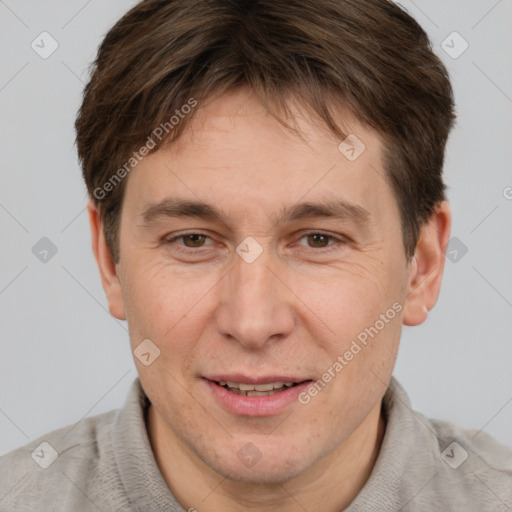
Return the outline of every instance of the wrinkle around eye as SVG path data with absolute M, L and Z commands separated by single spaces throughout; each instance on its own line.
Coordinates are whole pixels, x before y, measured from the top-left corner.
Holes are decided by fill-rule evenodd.
M 301 235 L 298 240 L 299 242 L 304 239 L 315 235 L 324 237 L 331 242 L 322 247 L 306 246 L 307 248 L 317 250 L 322 250 L 332 246 L 348 244 L 348 242 L 345 238 L 319 231 L 311 231 Z M 212 240 L 211 236 L 198 232 L 191 232 L 187 233 L 182 233 L 170 238 L 165 236 L 161 243 L 165 244 L 172 244 L 180 240 L 184 240 L 188 237 L 194 235 L 202 237 L 207 240 Z M 191 249 L 199 249 L 208 245 L 215 245 L 212 243 L 196 246 L 191 247 L 184 244 L 179 244 L 177 245 Z
M 284 244 L 279 250 L 280 257 L 289 258 L 293 260 L 322 264 L 334 263 L 339 259 L 345 259 L 358 251 L 364 251 L 365 244 L 361 245 L 353 236 L 349 236 L 344 233 L 325 231 L 315 228 L 307 230 L 298 230 L 292 234 L 280 237 L 276 242 Z M 169 257 L 185 263 L 197 263 L 218 261 L 237 251 L 238 245 L 230 247 L 226 242 L 217 240 L 224 240 L 223 236 L 204 231 L 199 228 L 186 231 L 177 231 L 169 233 L 159 238 L 155 247 L 165 249 Z M 325 237 L 328 244 L 321 247 L 309 246 L 306 238 L 315 235 Z M 184 241 L 192 234 L 202 238 L 202 245 L 192 246 L 185 245 Z M 267 237 L 254 238 L 261 246 L 269 248 L 273 244 Z

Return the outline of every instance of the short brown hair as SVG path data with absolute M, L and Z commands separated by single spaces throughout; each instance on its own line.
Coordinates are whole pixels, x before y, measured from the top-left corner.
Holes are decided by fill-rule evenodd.
M 384 169 L 400 209 L 405 252 L 409 260 L 414 254 L 421 225 L 427 221 L 445 195 L 442 173 L 446 141 L 455 119 L 453 94 L 448 74 L 440 59 L 433 53 L 428 37 L 419 24 L 400 7 L 388 0 L 146 0 L 139 3 L 120 19 L 108 33 L 100 46 L 76 121 L 78 153 L 88 191 L 97 206 L 104 225 L 106 240 L 115 262 L 119 261 L 119 224 L 128 162 L 144 144 L 154 152 L 161 145 L 148 143 L 157 126 L 168 126 L 161 142 L 170 143 L 181 135 L 194 115 L 194 110 L 174 124 L 168 120 L 192 100 L 197 103 L 241 85 L 248 85 L 266 109 L 281 122 L 291 116 L 290 100 L 299 101 L 312 113 L 316 114 L 337 137 L 346 137 L 331 110 L 337 99 L 362 122 L 378 131 L 384 143 Z

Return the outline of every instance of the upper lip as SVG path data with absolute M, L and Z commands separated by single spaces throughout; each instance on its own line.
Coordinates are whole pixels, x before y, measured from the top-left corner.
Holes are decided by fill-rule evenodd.
M 241 374 L 217 374 L 215 375 L 205 376 L 206 379 L 212 381 L 217 382 L 221 381 L 256 385 L 280 382 L 285 383 L 300 383 L 307 380 L 311 380 L 312 379 L 298 377 L 279 375 L 270 375 L 255 377 L 257 376 L 249 376 Z

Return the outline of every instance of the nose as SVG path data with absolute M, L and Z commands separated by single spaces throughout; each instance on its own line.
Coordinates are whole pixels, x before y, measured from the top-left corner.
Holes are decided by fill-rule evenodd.
M 236 340 L 246 348 L 255 349 L 261 348 L 272 340 L 276 340 L 284 338 L 292 332 L 295 320 L 293 312 L 293 294 L 285 282 L 283 271 L 277 271 L 273 268 L 271 255 L 267 249 L 254 261 L 249 263 L 237 255 L 233 267 L 222 283 L 221 297 L 216 316 L 218 330 L 221 335 Z

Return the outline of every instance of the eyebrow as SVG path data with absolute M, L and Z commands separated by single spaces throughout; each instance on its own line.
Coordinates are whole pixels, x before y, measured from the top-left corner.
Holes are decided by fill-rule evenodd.
M 361 206 L 340 199 L 338 200 L 326 200 L 315 202 L 302 202 L 289 207 L 283 207 L 274 224 L 294 222 L 298 220 L 321 217 L 352 221 L 358 224 L 367 224 L 371 218 L 371 214 Z M 157 203 L 149 204 L 144 210 L 141 216 L 144 224 L 148 225 L 162 218 L 181 218 L 192 217 L 229 225 L 228 219 L 216 206 L 200 201 L 176 198 L 167 198 Z

